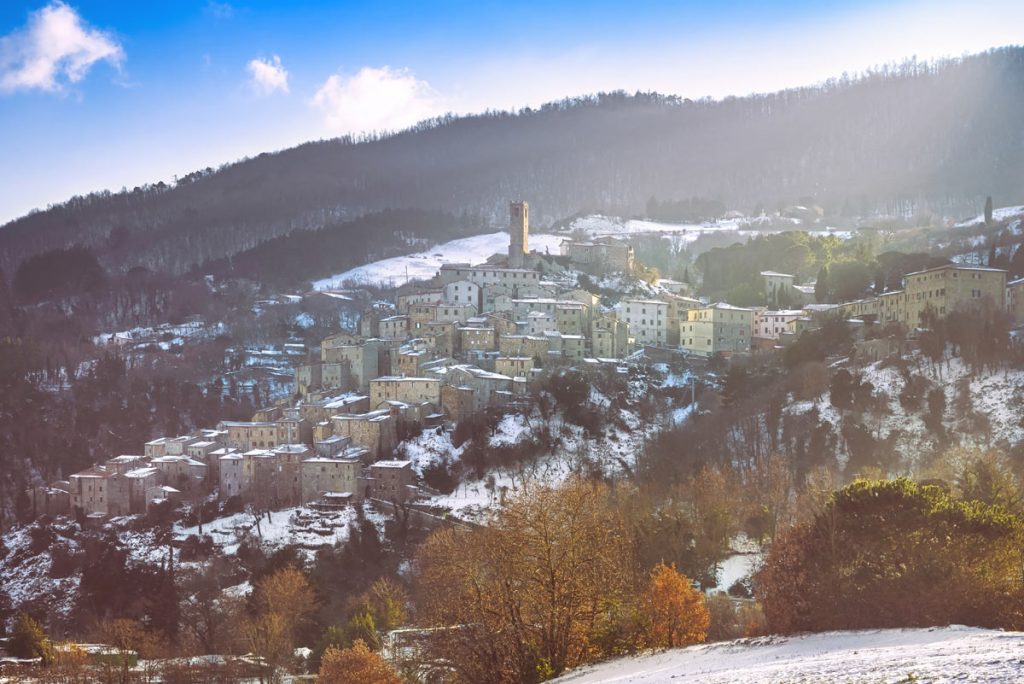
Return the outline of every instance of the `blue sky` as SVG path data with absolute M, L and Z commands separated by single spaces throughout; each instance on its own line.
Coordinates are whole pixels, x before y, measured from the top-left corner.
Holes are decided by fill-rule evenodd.
M 653 90 L 690 97 L 738 95 L 806 84 L 913 55 L 923 58 L 954 56 L 1021 41 L 1024 4 L 1016 0 L 849 2 L 583 2 L 294 2 L 183 0 L 168 3 L 99 1 L 3 0 L 0 11 L 0 222 L 80 193 L 172 179 L 192 170 L 347 132 L 396 129 L 433 115 L 533 106 L 562 97 L 610 89 Z

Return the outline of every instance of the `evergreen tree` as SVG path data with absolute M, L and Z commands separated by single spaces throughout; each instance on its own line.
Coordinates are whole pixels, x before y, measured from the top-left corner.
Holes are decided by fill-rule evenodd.
M 51 647 L 48 639 L 41 625 L 29 615 L 21 613 L 18 617 L 10 642 L 10 649 L 12 654 L 20 658 L 41 658 L 45 664 L 51 659 Z
M 815 299 L 817 303 L 826 303 L 828 299 L 830 286 L 829 283 L 829 271 L 827 265 L 822 265 L 819 271 L 815 287 Z
M 993 218 L 993 205 L 992 196 L 987 196 L 985 205 L 984 212 L 985 221 L 986 225 L 991 225 Z

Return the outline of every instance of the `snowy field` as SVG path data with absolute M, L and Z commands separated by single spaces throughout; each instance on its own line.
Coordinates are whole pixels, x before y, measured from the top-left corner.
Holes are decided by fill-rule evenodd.
M 686 243 L 692 242 L 704 234 L 719 232 L 734 232 L 739 237 L 751 237 L 756 235 L 782 232 L 777 227 L 773 229 L 767 219 L 742 218 L 692 224 L 668 223 L 635 219 L 628 220 L 600 215 L 593 215 L 576 219 L 569 227 L 570 231 L 581 230 L 591 237 L 606 236 L 625 236 L 645 234 L 671 234 L 674 240 Z M 808 231 L 815 236 L 833 235 L 842 239 L 849 239 L 851 232 L 827 229 Z M 793 220 L 793 229 L 799 229 L 799 221 Z
M 331 545 L 348 540 L 350 525 L 356 521 L 356 511 L 351 507 L 336 511 L 320 512 L 303 506 L 271 512 L 269 521 L 264 515 L 257 528 L 255 515 L 245 512 L 223 517 L 203 524 L 203 534 L 210 536 L 216 545 L 226 553 L 234 553 L 242 540 L 247 539 L 257 541 L 266 548 L 273 549 L 292 544 L 311 551 L 324 544 Z M 199 527 L 186 528 L 175 527 L 175 535 L 180 541 L 192 535 L 199 535 Z M 385 518 L 367 506 L 365 510 L 366 517 L 382 529 Z
M 376 261 L 313 283 L 314 289 L 320 290 L 338 287 L 346 280 L 367 284 L 400 285 L 409 280 L 427 280 L 435 276 L 441 265 L 448 263 L 464 263 L 477 264 L 483 262 L 492 255 L 498 253 L 506 254 L 509 246 L 509 236 L 507 232 L 496 232 L 447 242 L 418 253 Z M 529 250 L 558 255 L 563 236 L 530 233 L 528 240 Z
M 554 681 L 566 684 L 689 682 L 707 684 L 764 684 L 780 682 L 807 684 L 814 682 L 846 683 L 949 682 L 1018 682 L 1024 680 L 1024 632 L 1003 632 L 958 626 L 940 628 L 835 632 L 786 637 L 774 636 L 705 645 L 618 660 L 578 670 Z

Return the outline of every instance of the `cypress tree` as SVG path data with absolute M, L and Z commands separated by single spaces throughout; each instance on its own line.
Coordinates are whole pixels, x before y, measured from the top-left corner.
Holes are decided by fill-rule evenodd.
M 815 299 L 817 303 L 824 303 L 828 300 L 830 286 L 829 281 L 829 273 L 827 265 L 822 265 L 815 284 Z
M 984 211 L 985 222 L 987 226 L 992 223 L 993 217 L 993 205 L 992 196 L 987 196 Z

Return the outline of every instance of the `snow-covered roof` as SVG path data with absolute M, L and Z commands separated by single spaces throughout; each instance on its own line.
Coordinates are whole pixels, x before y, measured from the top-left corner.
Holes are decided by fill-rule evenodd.
M 304 459 L 302 463 L 321 464 L 358 464 L 360 459 L 347 457 L 332 458 L 328 457 L 313 457 L 315 458 Z
M 383 460 L 371 464 L 371 467 L 384 468 L 407 468 L 411 467 L 411 460 Z
M 309 450 L 309 447 L 303 444 L 284 444 L 276 446 L 272 450 L 273 452 L 282 453 L 302 453 Z
M 151 476 L 160 472 L 157 468 L 149 467 L 143 467 L 130 470 L 125 473 L 125 477 L 135 479 L 139 479 Z
M 142 460 L 145 460 L 145 457 L 140 455 L 122 455 L 108 459 L 108 463 L 117 464 L 127 463 L 131 463 Z
M 1005 273 L 1005 269 L 1000 269 L 976 266 L 966 266 L 958 264 L 947 264 L 945 265 L 939 266 L 905 274 L 905 277 L 943 270 L 950 269 L 954 269 L 960 271 L 1002 272 Z
M 762 271 L 759 275 L 766 277 L 780 277 L 791 278 L 795 277 L 791 274 L 788 274 L 779 272 L 771 271 Z
M 346 406 L 348 404 L 367 399 L 369 398 L 365 395 L 353 394 L 347 394 L 341 396 L 325 400 L 319 404 L 320 406 L 327 409 Z
M 667 306 L 667 302 L 661 300 L 651 299 L 629 298 L 623 298 L 619 303 L 619 305 L 624 304 L 658 305 Z
M 710 305 L 705 308 L 723 310 L 746 311 L 748 312 L 758 310 L 754 308 L 740 307 L 732 305 L 725 302 L 719 302 Z
M 152 459 L 151 463 L 184 463 L 190 466 L 197 466 L 206 467 L 206 464 L 202 462 L 186 456 L 174 455 L 164 456 Z
M 387 382 L 410 381 L 439 382 L 439 380 L 435 378 L 404 376 L 382 376 L 369 381 L 372 383 L 375 382 Z
M 107 478 L 116 474 L 116 471 L 109 469 L 106 466 L 98 465 L 71 475 L 72 478 Z

